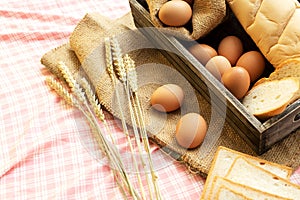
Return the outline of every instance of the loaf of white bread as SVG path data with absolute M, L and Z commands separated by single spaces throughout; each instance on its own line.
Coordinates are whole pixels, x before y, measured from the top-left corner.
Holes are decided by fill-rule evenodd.
M 300 3 L 296 0 L 227 0 L 227 2 L 244 29 L 256 44 L 262 53 L 271 64 L 276 68 L 283 62 L 292 58 L 300 58 Z
M 204 189 L 201 196 L 201 200 L 213 200 L 217 199 L 221 200 L 236 199 L 274 200 L 289 199 L 297 199 L 300 195 L 300 186 L 288 181 L 292 172 L 291 168 L 258 158 L 254 156 L 247 155 L 219 145 L 219 147 L 215 155 L 205 183 Z

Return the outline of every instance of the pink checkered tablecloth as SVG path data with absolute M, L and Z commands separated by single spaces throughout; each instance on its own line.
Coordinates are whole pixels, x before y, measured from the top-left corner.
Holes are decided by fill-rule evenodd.
M 90 129 L 81 113 L 77 110 L 63 104 L 54 93 L 49 92 L 49 88 L 45 85 L 44 66 L 40 64 L 40 59 L 44 53 L 68 41 L 68 38 L 76 25 L 87 12 L 97 12 L 114 19 L 122 16 L 131 10 L 126 0 L 79 0 L 17 1 L 9 0 L 0 2 L 0 62 L 1 66 L 0 73 L 0 106 L 1 110 L 0 119 L 0 199 L 122 199 L 121 194 L 106 161 L 97 160 L 88 147 L 88 138 L 83 136 L 88 134 Z M 191 174 L 183 165 L 175 161 L 160 151 L 156 146 L 152 145 L 153 160 L 160 166 L 157 171 L 161 192 L 164 199 L 199 199 L 205 181 L 200 176 Z M 111 117 L 108 123 L 114 134 L 122 134 L 117 121 Z M 296 183 L 300 184 L 300 169 L 292 175 L 291 180 Z

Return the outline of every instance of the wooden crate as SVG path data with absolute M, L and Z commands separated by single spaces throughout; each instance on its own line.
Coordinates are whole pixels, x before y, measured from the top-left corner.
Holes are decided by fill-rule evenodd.
M 164 55 L 174 66 L 193 86 L 198 91 L 220 112 L 224 112 L 224 107 L 226 107 L 226 120 L 235 130 L 254 150 L 259 155 L 265 152 L 277 142 L 281 140 L 300 127 L 300 99 L 295 102 L 286 109 L 283 113 L 264 122 L 259 121 L 257 118 L 250 114 L 240 101 L 236 98 L 217 80 L 206 70 L 204 66 L 193 57 L 188 51 L 183 41 L 171 36 L 168 36 L 156 28 L 142 29 L 146 27 L 154 27 L 149 14 L 145 0 L 129 0 L 135 24 L 146 37 L 153 41 L 158 48 L 165 49 L 172 49 L 172 53 L 165 51 L 161 51 Z M 257 48 L 253 41 L 244 31 L 233 14 L 229 11 L 225 20 L 210 33 L 198 42 L 209 44 L 214 47 L 218 44 L 223 37 L 232 34 L 238 35 L 242 39 L 245 49 L 252 50 Z M 265 75 L 269 74 L 273 68 L 267 61 L 267 69 Z

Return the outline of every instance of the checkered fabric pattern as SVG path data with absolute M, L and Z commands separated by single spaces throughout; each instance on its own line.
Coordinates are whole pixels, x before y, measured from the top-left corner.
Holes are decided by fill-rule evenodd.
M 0 199 L 123 199 L 121 194 L 110 170 L 106 159 L 97 154 L 89 139 L 90 128 L 79 111 L 65 105 L 44 83 L 46 71 L 44 66 L 40 64 L 40 59 L 44 53 L 68 41 L 68 37 L 85 14 L 89 12 L 98 12 L 112 19 L 119 18 L 131 10 L 126 0 L 54 0 L 42 1 L 38 0 L 24 1 L 9 0 L 0 2 L 0 62 L 1 66 L 0 73 L 0 161 Z M 189 173 L 185 166 L 175 161 L 163 153 L 153 143 L 151 147 L 154 163 L 157 167 L 157 174 L 159 178 L 159 186 L 164 199 L 199 199 L 205 180 L 199 176 Z M 123 134 L 116 119 L 106 113 L 108 117 L 108 124 L 116 137 Z M 300 184 L 300 169 L 292 175 L 291 180 L 296 183 Z

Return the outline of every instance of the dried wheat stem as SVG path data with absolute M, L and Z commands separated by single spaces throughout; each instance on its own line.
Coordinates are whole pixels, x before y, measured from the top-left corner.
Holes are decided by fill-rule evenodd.
M 129 181 L 129 178 L 126 172 L 125 173 L 124 165 L 122 162 L 121 158 L 117 150 L 111 145 L 109 143 L 103 135 L 101 130 L 94 115 L 87 115 L 87 118 L 92 126 L 93 131 L 94 135 L 95 138 L 100 147 L 105 153 L 109 159 L 110 165 L 112 166 L 112 170 L 117 180 L 118 177 L 115 175 L 117 175 L 122 178 L 122 182 L 124 187 L 129 191 L 131 196 L 135 199 L 140 199 L 139 195 L 138 194 L 135 190 L 133 186 Z M 122 187 L 121 187 L 121 193 L 123 189 Z M 120 185 L 119 186 L 123 186 L 121 185 Z
M 132 122 L 132 127 L 134 132 L 135 140 L 137 144 L 138 150 L 140 157 L 140 159 L 144 168 L 145 175 L 147 183 L 149 190 L 150 199 L 153 199 L 152 192 L 151 193 L 152 189 L 151 184 L 147 173 L 147 169 L 145 167 L 146 163 L 142 155 L 143 153 L 143 149 L 140 143 L 141 139 L 139 133 L 139 131 L 136 125 L 137 124 L 136 119 L 135 113 L 132 107 L 131 96 L 129 92 L 130 92 L 128 88 L 130 88 L 127 86 L 125 90 L 126 90 L 126 94 L 127 96 L 130 113 L 130 117 Z
M 86 117 L 90 123 L 94 134 L 96 139 L 99 146 L 104 152 L 108 157 L 111 163 L 117 170 L 119 176 L 122 177 L 122 181 L 123 183 L 129 191 L 131 195 L 135 199 L 140 199 L 137 192 L 134 190 L 133 185 L 129 182 L 129 178 L 124 169 L 124 165 L 123 164 L 120 156 L 116 150 L 109 145 L 105 138 L 104 138 L 100 128 L 97 120 L 90 109 L 82 89 L 73 77 L 67 67 L 64 63 L 60 62 L 59 67 L 63 76 L 71 89 L 71 90 L 77 99 L 73 98 L 73 96 L 57 82 L 53 81 L 54 80 L 48 79 L 47 84 L 52 87 L 60 95 L 71 105 L 76 105 L 80 110 Z M 96 100 L 95 103 L 94 108 L 99 111 L 100 107 Z M 86 109 L 82 108 L 83 105 Z M 86 89 L 89 90 L 89 88 Z M 92 97 L 92 95 L 89 96 Z
M 87 111 L 81 108 L 83 107 L 79 107 L 79 108 L 89 121 L 93 131 L 92 132 L 99 146 L 109 159 L 111 166 L 113 166 L 112 170 L 121 177 L 122 177 L 122 181 L 126 188 L 134 199 L 140 199 L 132 184 L 129 182 L 129 178 L 126 172 L 125 171 L 124 165 L 121 159 L 119 152 L 111 145 L 109 143 L 103 135 L 103 134 L 100 127 L 99 127 L 97 119 L 95 117 L 89 107 L 85 104 L 83 105 L 87 106 Z
M 119 78 L 119 80 L 123 83 L 126 93 L 128 97 L 128 103 L 131 115 L 131 121 L 132 119 L 133 128 L 137 126 L 135 118 L 135 114 L 137 115 L 137 119 L 139 124 L 143 131 L 142 132 L 142 141 L 146 150 L 149 160 L 149 164 L 151 171 L 152 180 L 155 191 L 155 192 L 157 199 L 161 199 L 161 197 L 157 183 L 157 177 L 155 173 L 151 156 L 150 151 L 149 143 L 145 129 L 144 116 L 139 112 L 133 112 L 132 109 L 132 104 L 130 98 L 130 94 L 129 96 L 130 91 L 134 94 L 136 93 L 138 88 L 137 83 L 137 76 L 135 68 L 135 64 L 133 60 L 126 54 L 123 59 L 122 66 L 116 66 Z M 114 48 L 112 46 L 113 55 L 112 53 L 113 59 L 114 61 L 118 60 L 118 58 L 122 56 L 121 51 L 119 46 L 117 42 L 118 41 L 114 39 L 112 43 L 111 43 Z M 139 150 L 140 153 L 141 151 L 141 147 L 140 149 L 139 144 L 140 138 L 137 129 L 138 128 L 134 128 L 135 135 Z M 122 77 L 127 77 L 122 79 L 121 73 L 119 71 L 124 68 L 126 70 L 127 74 Z M 148 178 L 148 176 L 146 176 L 150 192 L 151 198 L 152 200 L 152 192 L 150 184 Z M 125 84 L 124 80 L 128 82 Z M 115 63 L 113 64 L 117 63 L 119 62 L 113 62 Z M 142 155 L 141 158 L 143 160 Z M 116 58 L 113 57 L 115 56 Z
M 125 179 L 126 187 L 130 192 L 132 196 L 138 199 L 139 198 L 136 191 L 134 190 L 132 185 L 128 180 L 129 178 L 124 169 L 124 165 L 121 159 L 121 157 L 118 151 L 117 151 L 113 148 L 108 143 L 101 133 L 101 130 L 97 122 L 98 122 L 94 115 L 92 114 L 93 112 L 94 111 L 95 114 L 104 124 L 105 131 L 109 130 L 108 126 L 105 119 L 101 106 L 93 93 L 91 87 L 85 78 L 84 77 L 81 81 L 82 86 L 85 90 L 85 94 L 93 109 L 94 110 L 92 111 L 88 105 L 87 106 L 87 101 L 83 101 L 82 103 L 86 106 L 87 110 L 88 110 L 87 117 L 92 123 L 92 124 L 96 130 L 94 136 L 98 142 L 98 144 L 102 144 L 103 149 L 106 153 L 107 155 L 110 159 L 111 165 L 118 169 L 116 170 L 118 171 L 122 171 L 122 173 L 120 174 L 123 179 Z M 113 143 L 115 143 L 111 133 L 110 131 L 109 134 Z M 75 95 L 79 92 L 75 91 Z
M 149 142 L 147 134 L 147 132 L 144 120 L 144 114 L 141 108 L 140 102 L 137 94 L 134 95 L 135 102 L 137 106 L 136 110 L 137 115 L 139 116 L 137 121 L 138 121 L 139 126 L 141 129 L 142 140 L 144 144 L 144 149 L 145 147 L 148 156 L 150 169 L 151 171 L 151 175 L 156 196 L 157 199 L 162 199 L 161 196 L 159 188 L 157 182 L 157 176 L 154 170 L 153 162 L 150 150 Z
M 153 199 L 152 189 L 150 181 L 148 175 L 147 170 L 145 167 L 145 163 L 146 163 L 142 155 L 142 148 L 140 144 L 140 135 L 137 126 L 138 123 L 139 125 L 139 119 L 133 107 L 134 102 L 131 101 L 131 92 L 137 92 L 138 87 L 137 84 L 137 74 L 135 69 L 135 65 L 134 61 L 130 58 L 128 54 L 125 54 L 123 58 L 126 71 L 127 75 L 127 83 L 126 85 L 124 84 L 125 89 L 127 93 L 128 103 L 129 106 L 131 119 L 133 126 L 134 133 L 138 147 L 139 152 L 141 156 L 141 161 L 144 167 L 146 178 L 147 183 L 149 189 L 150 199 Z M 142 143 L 144 143 L 144 139 L 142 139 Z
M 133 95 L 133 105 L 137 118 L 137 123 L 140 128 L 141 132 L 141 136 L 143 144 L 149 160 L 149 165 L 151 173 L 152 180 L 155 192 L 155 194 L 157 199 L 161 199 L 161 196 L 158 185 L 157 184 L 157 175 L 155 174 L 152 157 L 151 155 L 149 143 L 148 139 L 147 132 L 144 120 L 144 114 L 140 104 L 140 101 L 136 92 L 134 92 Z
M 117 102 L 120 112 L 120 117 L 123 129 L 123 131 L 127 139 L 130 150 L 131 151 L 133 156 L 132 157 L 134 166 L 137 172 L 137 177 L 140 187 L 143 200 L 144 199 L 146 199 L 142 181 L 141 178 L 138 165 L 136 159 L 134 155 L 134 152 L 126 122 L 125 123 L 125 118 L 124 114 L 122 110 L 122 106 L 118 89 L 116 87 L 116 76 L 115 78 L 114 73 L 113 66 L 117 67 L 116 68 L 116 72 L 120 81 L 124 83 L 126 80 L 126 72 L 124 66 L 120 47 L 116 39 L 112 39 L 111 42 L 109 38 L 105 38 L 106 61 L 107 69 L 108 72 L 112 80 L 113 88 L 115 88 L 116 94 Z
M 146 128 L 145 129 L 144 115 L 141 108 L 137 93 L 138 89 L 137 78 L 136 67 L 134 62 L 130 57 L 127 53 L 123 59 L 124 59 L 125 67 L 127 71 L 127 78 L 128 84 L 133 95 L 133 104 L 138 106 L 132 106 L 135 108 L 135 112 L 137 117 L 138 126 L 140 127 L 142 139 L 143 144 L 148 156 L 152 179 L 155 190 L 156 197 L 160 199 L 160 193 L 158 189 L 157 181 L 157 177 L 154 171 L 153 163 L 150 151 L 149 141 L 148 140 Z
M 116 72 L 120 81 L 124 84 L 126 84 L 126 72 L 120 48 L 118 42 L 114 38 L 111 42 L 111 47 L 113 64 L 116 69 Z M 136 159 L 134 155 L 134 151 L 131 142 L 131 138 L 130 138 L 128 130 L 123 111 L 121 110 L 123 109 L 120 100 L 118 89 L 116 89 L 116 95 L 119 108 L 121 116 L 121 120 L 123 128 L 123 130 L 127 138 L 128 143 L 133 156 L 132 157 L 134 166 L 137 172 L 137 177 L 140 187 L 143 200 L 144 199 L 146 199 L 145 194 L 145 193 L 139 169 Z M 141 156 L 141 151 L 139 147 L 139 144 L 136 138 L 135 138 L 137 142 L 139 153 Z M 130 100 L 129 103 L 129 109 L 131 108 L 130 105 Z M 126 93 L 129 90 L 125 89 Z M 135 128 L 134 127 L 134 132 L 136 132 Z M 114 84 L 117 81 L 113 81 Z M 110 77 L 116 77 L 114 76 L 110 75 L 112 76 Z

